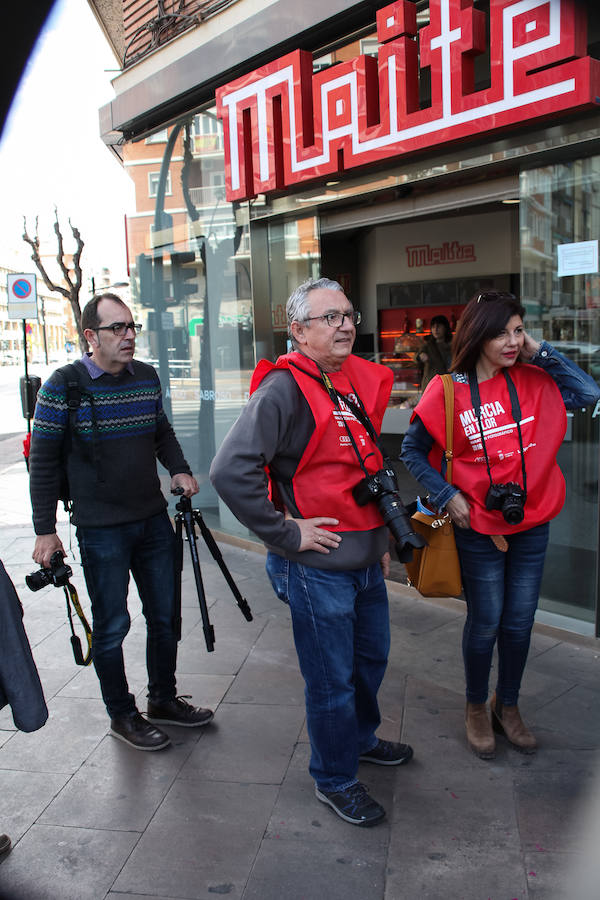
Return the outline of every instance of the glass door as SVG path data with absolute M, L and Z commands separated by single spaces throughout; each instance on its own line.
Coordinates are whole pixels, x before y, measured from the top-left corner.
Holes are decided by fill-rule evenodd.
M 573 274 L 563 275 L 558 265 L 559 248 L 565 245 L 576 245 L 597 240 L 600 233 L 600 156 L 562 163 L 522 172 L 520 202 L 522 300 L 527 312 L 526 326 L 536 339 L 544 338 L 595 378 L 600 378 L 600 276 L 596 273 L 576 272 L 587 267 L 574 265 Z M 592 633 L 597 604 L 598 504 L 598 459 L 600 407 L 568 412 L 567 434 L 557 457 L 567 483 L 567 499 L 561 514 L 552 522 L 540 604 L 541 609 L 588 623 Z

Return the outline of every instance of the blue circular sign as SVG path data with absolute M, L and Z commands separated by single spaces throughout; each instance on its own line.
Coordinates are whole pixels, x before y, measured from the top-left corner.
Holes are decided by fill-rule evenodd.
M 13 291 L 14 295 L 18 298 L 23 299 L 27 298 L 31 293 L 32 288 L 30 282 L 22 278 L 17 280 L 13 284 Z

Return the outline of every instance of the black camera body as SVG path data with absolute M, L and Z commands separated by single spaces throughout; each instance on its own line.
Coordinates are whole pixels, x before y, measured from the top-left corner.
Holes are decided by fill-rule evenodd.
M 371 501 L 375 501 L 385 524 L 389 529 L 396 542 L 396 551 L 400 562 L 411 562 L 413 549 L 418 549 L 425 546 L 425 540 L 412 529 L 410 519 L 399 495 L 396 474 L 389 465 L 366 477 L 355 485 L 352 491 L 353 498 L 359 506 L 364 506 Z
M 505 521 L 512 526 L 518 524 L 524 519 L 524 507 L 526 499 L 526 494 L 524 490 L 518 483 L 513 482 L 509 482 L 505 484 L 491 484 L 486 497 L 485 504 L 487 510 L 497 510 L 501 511 Z
M 25 580 L 27 585 L 30 590 L 35 592 L 52 583 L 56 587 L 60 587 L 66 585 L 73 574 L 71 567 L 65 564 L 61 551 L 57 550 L 52 556 L 50 562 L 50 568 L 42 567 L 37 571 L 25 576 Z

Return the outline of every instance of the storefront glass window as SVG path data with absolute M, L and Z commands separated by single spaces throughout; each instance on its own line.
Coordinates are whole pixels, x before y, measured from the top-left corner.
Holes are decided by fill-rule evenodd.
M 207 476 L 214 453 L 247 399 L 251 372 L 254 366 L 253 315 L 248 225 L 240 224 L 237 205 L 225 201 L 222 129 L 212 108 L 170 126 L 165 146 L 142 141 L 125 146 L 125 165 L 136 186 L 136 213 L 127 220 L 133 304 L 144 327 L 140 337 L 138 357 L 155 364 L 162 384 L 165 408 L 202 490 L 195 502 L 212 526 L 221 525 L 218 501 Z M 167 497 L 169 478 L 163 475 Z M 155 151 L 165 152 L 157 162 Z
M 521 178 L 520 224 L 521 236 L 521 296 L 527 312 L 526 326 L 536 339 L 544 338 L 594 377 L 600 379 L 600 277 L 581 261 L 584 242 L 597 241 L 600 230 L 600 155 L 523 172 Z M 542 589 L 541 608 L 549 612 L 593 622 L 597 599 L 598 495 L 598 452 L 600 407 L 568 412 L 568 428 L 558 459 L 567 483 L 567 501 L 561 514 L 553 521 Z M 559 269 L 559 253 L 564 260 Z

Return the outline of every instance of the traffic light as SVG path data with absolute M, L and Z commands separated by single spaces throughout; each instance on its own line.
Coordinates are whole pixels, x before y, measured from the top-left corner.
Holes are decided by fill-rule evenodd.
M 197 276 L 197 269 L 195 265 L 196 256 L 194 251 L 189 251 L 185 252 L 175 252 L 170 254 L 171 258 L 171 276 L 172 282 L 173 302 L 181 302 L 188 296 L 196 295 L 198 291 Z
M 150 307 L 154 305 L 153 300 L 153 279 L 152 266 L 153 262 L 152 257 L 142 253 L 137 256 L 136 260 L 138 280 L 138 301 L 144 306 Z

